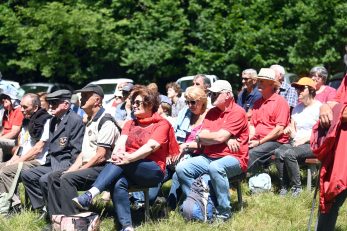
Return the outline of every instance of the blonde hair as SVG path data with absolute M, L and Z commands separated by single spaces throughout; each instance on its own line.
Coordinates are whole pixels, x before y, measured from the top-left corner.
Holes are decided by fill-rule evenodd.
M 205 111 L 207 107 L 207 97 L 206 93 L 203 88 L 202 88 L 198 86 L 191 86 L 187 88 L 184 96 L 185 96 L 186 99 L 190 99 L 199 100 L 203 102 L 203 110 Z

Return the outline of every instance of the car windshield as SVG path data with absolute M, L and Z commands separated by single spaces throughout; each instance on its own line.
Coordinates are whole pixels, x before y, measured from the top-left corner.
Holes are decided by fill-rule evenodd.
M 180 81 L 179 84 L 181 88 L 182 92 L 185 92 L 186 88 L 188 88 L 188 87 L 193 85 L 193 81 L 191 80 L 182 80 L 184 81 Z
M 104 94 L 114 94 L 115 90 L 117 84 L 99 84 L 97 85 L 101 86 L 104 92 Z
M 24 93 L 34 93 L 43 92 L 47 92 L 48 88 L 48 86 L 42 86 L 28 85 L 24 85 L 20 87 L 26 92 Z

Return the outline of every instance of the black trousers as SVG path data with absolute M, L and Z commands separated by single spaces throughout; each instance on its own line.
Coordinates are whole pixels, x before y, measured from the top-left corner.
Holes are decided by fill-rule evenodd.
M 72 202 L 73 198 L 78 196 L 78 191 L 84 191 L 90 189 L 100 172 L 104 169 L 104 165 L 98 166 L 66 173 L 63 174 L 63 171 L 59 171 L 51 173 L 48 177 L 48 201 L 47 207 L 49 216 L 57 214 L 72 215 L 78 213 L 79 211 Z

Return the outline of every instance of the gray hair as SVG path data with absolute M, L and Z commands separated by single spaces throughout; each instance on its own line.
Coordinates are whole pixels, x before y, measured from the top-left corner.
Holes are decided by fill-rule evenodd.
M 242 75 L 246 74 L 244 75 L 249 75 L 252 79 L 256 79 L 257 77 L 257 71 L 254 69 L 245 69 L 244 71 L 243 69 Z
M 26 97 L 30 97 L 31 101 L 33 106 L 36 107 L 36 106 L 39 107 L 41 106 L 41 103 L 39 95 L 32 93 L 29 93 L 25 94 L 22 98 Z
M 194 76 L 194 81 L 199 78 L 202 78 L 204 83 L 205 88 L 211 87 L 211 82 L 210 80 L 206 75 L 202 74 L 198 74 Z
M 310 75 L 311 77 L 316 75 L 322 78 L 324 83 L 325 83 L 328 77 L 328 73 L 327 69 L 323 66 L 317 66 L 313 67 L 310 71 Z
M 285 71 L 284 67 L 278 64 L 273 64 L 275 65 L 271 65 L 270 68 L 274 70 L 277 70 L 281 75 L 285 75 Z

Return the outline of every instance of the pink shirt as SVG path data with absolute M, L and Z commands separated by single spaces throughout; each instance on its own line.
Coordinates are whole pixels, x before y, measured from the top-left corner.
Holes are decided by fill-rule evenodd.
M 333 88 L 329 86 L 325 86 L 324 90 L 321 93 L 317 94 L 316 93 L 315 99 L 321 102 L 321 103 L 325 103 L 329 101 L 333 101 L 335 98 L 336 94 L 336 90 Z
M 289 106 L 287 102 L 283 97 L 279 95 L 274 93 L 270 98 L 266 100 L 262 98 L 256 101 L 252 110 L 252 117 L 250 123 L 252 125 L 255 127 L 255 135 L 253 139 L 258 140 L 263 138 L 273 130 L 277 125 L 287 127 L 289 123 L 290 117 L 290 110 Z M 278 137 L 276 141 L 282 143 L 288 143 L 289 137 L 283 134 Z

